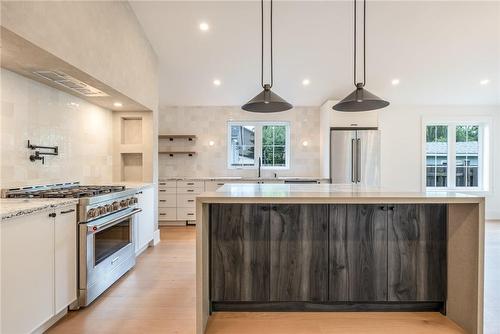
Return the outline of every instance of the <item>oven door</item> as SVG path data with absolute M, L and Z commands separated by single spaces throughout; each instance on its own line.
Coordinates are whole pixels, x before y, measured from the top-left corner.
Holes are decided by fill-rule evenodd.
M 89 289 L 93 286 L 98 290 L 100 285 L 105 286 L 109 285 L 109 280 L 113 280 L 115 275 L 115 270 L 117 276 L 121 266 L 128 266 L 135 264 L 135 242 L 134 238 L 135 222 L 135 215 L 142 210 L 138 208 L 129 208 L 123 211 L 118 212 L 89 223 L 81 224 L 80 229 L 80 289 Z

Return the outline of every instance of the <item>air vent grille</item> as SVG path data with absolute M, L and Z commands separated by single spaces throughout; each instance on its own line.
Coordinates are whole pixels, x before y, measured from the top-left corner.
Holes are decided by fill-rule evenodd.
M 60 71 L 35 71 L 33 73 L 45 79 L 67 88 L 80 94 L 85 96 L 92 97 L 98 97 L 109 96 L 109 95 L 96 88 L 89 85 Z

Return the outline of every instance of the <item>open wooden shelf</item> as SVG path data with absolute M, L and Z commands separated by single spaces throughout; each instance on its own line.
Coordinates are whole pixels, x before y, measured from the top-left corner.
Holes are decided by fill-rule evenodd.
M 176 134 L 169 135 L 167 134 L 162 134 L 158 136 L 160 140 L 161 139 L 167 139 L 171 141 L 173 141 L 176 139 L 185 139 L 189 141 L 193 141 L 196 139 L 196 135 L 192 135 Z
M 171 156 L 172 158 L 175 155 L 185 155 L 192 156 L 196 154 L 196 152 L 192 151 L 159 151 L 159 154 L 167 154 Z

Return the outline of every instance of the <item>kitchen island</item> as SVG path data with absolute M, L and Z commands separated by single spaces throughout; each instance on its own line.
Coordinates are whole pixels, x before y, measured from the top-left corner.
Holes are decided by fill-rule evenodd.
M 429 193 L 403 193 L 328 185 L 273 185 L 233 184 L 222 187 L 217 192 L 205 193 L 197 197 L 197 334 L 203 333 L 211 312 L 226 311 L 384 311 L 431 311 L 440 312 L 470 333 L 482 333 L 483 291 L 484 197 L 458 193 L 435 192 Z

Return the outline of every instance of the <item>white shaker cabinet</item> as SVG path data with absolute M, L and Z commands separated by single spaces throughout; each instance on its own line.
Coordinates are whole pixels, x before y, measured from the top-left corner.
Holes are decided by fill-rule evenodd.
M 138 191 L 136 195 L 138 199 L 138 207 L 142 209 L 141 213 L 137 214 L 136 235 L 136 253 L 141 251 L 145 249 L 148 245 L 154 238 L 154 229 L 155 225 L 154 212 L 154 187 L 147 187 Z
M 59 313 L 77 298 L 77 242 L 76 209 L 73 204 L 72 206 L 57 208 L 55 220 L 55 298 L 55 314 Z
M 0 223 L 1 257 L 1 333 L 29 333 L 37 329 L 66 307 L 76 299 L 77 277 L 77 235 L 76 206 L 70 205 L 4 220 Z
M 1 283 L 1 308 L 2 312 L 1 333 L 30 333 L 54 315 L 54 219 L 48 215 L 54 211 L 52 210 L 10 219 L 1 222 L 1 257 L 2 274 Z M 72 224 L 76 231 L 76 220 Z

